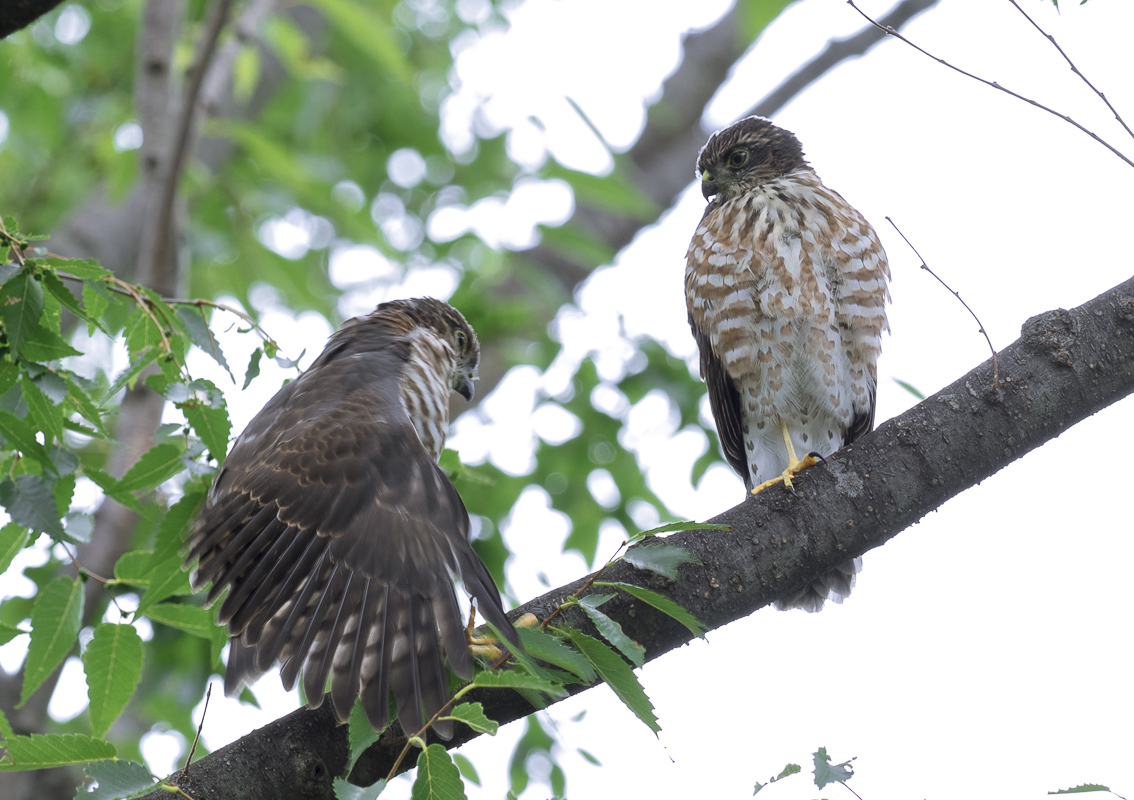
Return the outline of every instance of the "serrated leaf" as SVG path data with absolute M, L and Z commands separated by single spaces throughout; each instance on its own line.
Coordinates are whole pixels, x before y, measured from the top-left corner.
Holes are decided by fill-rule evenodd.
M 175 594 L 191 593 L 187 574 L 181 568 L 180 550 L 190 523 L 204 499 L 205 489 L 190 487 L 178 502 L 169 508 L 161 519 L 155 537 L 155 548 L 145 568 L 152 577 L 151 584 L 143 596 L 136 612 L 141 613 L 154 604 Z
M 440 719 L 452 719 L 462 722 L 478 733 L 487 733 L 494 736 L 499 728 L 499 723 L 487 718 L 483 710 L 483 705 L 479 702 L 473 703 L 463 703 L 457 706 L 445 717 Z
M 177 403 L 198 436 L 208 449 L 211 455 L 218 463 L 222 462 L 227 454 L 231 425 L 223 396 L 211 382 L 203 380 L 192 381 L 188 388 L 194 393 L 184 402 Z
M 245 379 L 241 390 L 247 389 L 253 379 L 257 377 L 260 373 L 260 362 L 263 352 L 263 348 L 257 348 L 252 352 L 246 372 Z
M 32 380 L 25 377 L 20 380 L 22 393 L 28 408 L 28 420 L 34 423 L 45 435 L 49 444 L 52 437 L 56 439 L 61 439 L 63 430 L 63 410 L 54 405 Z
M 34 459 L 50 471 L 55 472 L 55 467 L 46 449 L 38 441 L 33 430 L 28 426 L 26 422 L 5 411 L 0 411 L 0 433 L 8 442 L 9 446 Z
M 569 647 L 556 637 L 536 628 L 517 627 L 516 631 L 524 649 L 528 655 L 561 668 L 573 674 L 588 684 L 593 683 L 597 676 L 590 664 L 581 654 Z
M 9 522 L 0 529 L 0 576 L 7 570 L 16 554 L 23 548 L 27 541 L 28 533 L 26 528 L 14 522 Z
M 154 347 L 139 355 L 131 354 L 131 359 L 129 364 L 118 376 L 114 382 L 108 389 L 106 393 L 106 398 L 112 398 L 123 388 L 128 386 L 132 388 L 136 383 L 137 378 L 158 356 L 161 352 L 160 348 Z
M 633 534 L 628 539 L 628 544 L 633 544 L 644 539 L 663 533 L 682 531 L 705 530 L 733 531 L 732 526 L 712 523 L 700 523 L 689 521 L 671 523 L 655 528 Z
M 475 675 L 471 685 L 476 687 L 489 688 L 509 688 L 519 690 L 528 690 L 545 693 L 557 696 L 564 693 L 562 688 L 551 682 L 534 676 L 512 671 L 499 671 L 495 672 L 480 672 Z
M 48 271 L 43 271 L 40 276 L 44 287 L 65 307 L 77 317 L 85 321 L 87 317 L 86 312 L 75 297 L 54 272 Z
M 36 326 L 44 307 L 43 286 L 25 270 L 4 283 L 0 290 L 0 313 L 12 352 L 18 353 L 31 330 Z
M 660 594 L 644 588 L 629 584 L 618 582 L 598 582 L 598 585 L 608 586 L 625 591 L 640 600 L 670 616 L 683 625 L 696 637 L 704 638 L 705 628 L 692 614 L 675 602 Z
M 0 395 L 5 393 L 14 386 L 20 375 L 20 366 L 17 362 L 0 361 Z
M 105 327 L 101 319 L 103 314 L 110 305 L 110 300 L 100 283 L 85 281 L 82 290 L 82 299 L 83 305 L 87 311 L 88 329 L 88 334 L 92 334 L 96 328 L 101 329 L 106 332 Z
M 80 628 L 84 598 L 82 582 L 65 576 L 61 576 L 54 579 L 41 589 L 37 596 L 32 614 L 32 633 L 24 670 L 24 679 L 20 702 L 21 706 L 60 664 L 76 645 Z
M 182 470 L 180 458 L 182 450 L 179 446 L 168 442 L 154 445 L 130 468 L 118 483 L 120 491 L 131 492 L 142 489 L 153 489 Z
M 84 773 L 93 782 L 97 782 L 97 788 L 91 791 L 79 788 L 74 800 L 116 800 L 135 797 L 147 794 L 155 788 L 154 778 L 146 766 L 132 761 L 114 759 L 93 762 L 84 768 Z
M 126 507 L 136 511 L 140 511 L 140 505 L 135 497 L 128 492 L 122 490 L 120 482 L 108 474 L 99 470 L 89 467 L 84 469 L 84 475 L 102 489 L 104 493 Z
M 161 332 L 152 314 L 142 307 L 138 307 L 131 315 L 126 324 L 125 335 L 128 350 L 132 360 L 145 351 L 151 349 L 160 350 L 163 344 Z
M 633 671 L 615 651 L 601 642 L 577 630 L 571 629 L 568 635 L 575 645 L 594 666 L 600 677 L 608 684 L 619 699 L 644 723 L 657 735 L 660 729 L 652 704 Z
M 32 734 L 27 736 L 10 736 L 5 738 L 6 754 L 12 761 L 0 761 L 0 771 L 19 771 L 41 769 L 65 765 L 87 763 L 115 758 L 117 754 L 112 743 L 77 734 Z
M 143 665 L 144 645 L 135 628 L 128 624 L 101 623 L 95 627 L 93 637 L 82 656 L 88 688 L 90 722 L 92 735 L 102 738 L 125 708 L 140 681 Z
M 203 307 L 197 306 L 183 306 L 179 305 L 176 309 L 176 314 L 183 324 L 191 340 L 195 345 L 214 359 L 228 374 L 235 384 L 235 379 L 232 372 L 214 335 L 208 326 Z
M 55 513 L 55 502 L 49 485 L 39 475 L 25 474 L 10 478 L 4 478 L 0 483 L 0 504 L 5 508 L 12 519 L 25 527 L 37 532 L 46 533 L 58 540 L 66 537 L 60 518 Z
M 2 710 L 0 710 L 0 739 L 7 740 L 13 738 L 15 735 L 13 730 L 6 716 Z M 2 763 L 2 759 L 0 759 L 0 763 Z
M 170 603 L 160 603 L 148 609 L 144 614 L 150 619 L 201 638 L 212 640 L 217 636 L 218 632 L 227 637 L 224 629 L 216 625 L 212 612 L 198 606 Z
M 466 800 L 460 773 L 443 745 L 433 744 L 425 748 L 419 756 L 417 762 L 417 775 L 411 791 L 411 800 Z
M 613 645 L 638 667 L 644 664 L 645 651 L 643 647 L 629 638 L 623 631 L 619 624 L 598 609 L 599 604 L 611 598 L 614 595 L 589 595 L 580 599 L 579 604 L 603 637 Z
M 1094 792 L 1113 792 L 1110 788 L 1102 785 L 1092 784 L 1082 784 L 1071 788 L 1048 792 L 1049 795 L 1055 795 Z
M 825 748 L 821 746 L 814 754 L 814 780 L 817 788 L 821 789 L 831 783 L 844 783 L 854 775 L 853 770 L 850 766 L 850 762 L 834 765 L 830 763 L 830 759 Z
M 95 259 L 71 259 L 54 257 L 36 258 L 35 263 L 54 267 L 77 277 L 89 280 L 99 279 L 113 274 L 104 268 Z
M 753 795 L 757 794 L 759 791 L 776 782 L 792 775 L 802 772 L 800 765 L 788 763 L 779 774 L 771 778 L 765 783 L 756 782 L 754 789 Z
M 103 434 L 107 433 L 99 410 L 90 397 L 76 382 L 69 377 L 65 377 L 65 382 L 67 393 L 65 400 L 67 407 L 77 412 Z
M 359 699 L 357 697 L 351 710 L 348 720 L 348 739 L 350 750 L 350 758 L 343 774 L 350 774 L 359 756 L 379 738 L 381 732 L 374 730 Z
M 684 547 L 656 542 L 636 546 L 627 551 L 623 558 L 629 563 L 640 569 L 652 571 L 672 580 L 677 580 L 677 566 L 687 563 L 700 564 L 699 560 L 695 557 Z
M 365 787 L 356 786 L 345 779 L 337 776 L 333 782 L 334 795 L 339 800 L 375 800 L 385 788 L 386 784 L 385 779 L 381 779 L 371 786 Z
M 55 331 L 36 324 L 31 327 L 20 349 L 21 356 L 31 361 L 46 362 L 73 356 L 82 355 L 81 351 L 75 349 Z

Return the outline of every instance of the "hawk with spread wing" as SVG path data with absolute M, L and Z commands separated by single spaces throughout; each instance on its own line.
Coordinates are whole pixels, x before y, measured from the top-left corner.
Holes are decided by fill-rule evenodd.
M 872 226 L 837 193 L 825 187 L 806 160 L 797 137 L 761 117 L 749 117 L 713 134 L 699 153 L 696 172 L 708 205 L 687 251 L 685 288 L 690 325 L 699 348 L 701 368 L 725 457 L 754 495 L 778 481 L 791 488 L 793 475 L 870 431 L 873 426 L 881 333 L 888 328 L 885 309 L 889 271 L 885 253 Z M 849 594 L 861 562 L 856 558 L 776 603 L 777 607 L 818 611 L 827 599 L 839 602 Z
M 471 400 L 480 356 L 478 338 L 462 315 L 445 302 L 423 298 L 381 304 L 369 316 L 346 321 L 310 368 L 273 397 L 238 438 L 217 477 L 189 538 L 188 564 L 200 559 L 193 580 L 197 588 L 211 581 L 210 603 L 228 588 L 219 615 L 232 636 L 224 686 L 230 695 L 279 661 L 284 685 L 291 689 L 301 670 L 308 705 L 320 705 L 327 686 L 336 717 L 345 721 L 357 696 L 376 730 L 389 721 L 389 693 L 392 689 L 403 730 L 412 735 L 450 698 L 442 647 L 454 672 L 468 679 L 473 669 L 452 579 L 458 576 L 482 614 L 515 645 L 517 637 L 504 612 L 494 580 L 469 544 L 469 517 L 459 494 L 437 463 L 447 434 L 449 393 L 454 390 Z M 435 724 L 437 734 L 449 739 L 451 722 Z

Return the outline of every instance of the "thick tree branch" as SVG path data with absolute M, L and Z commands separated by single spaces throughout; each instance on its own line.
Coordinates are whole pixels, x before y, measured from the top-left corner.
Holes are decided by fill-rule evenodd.
M 1020 339 L 1000 353 L 1001 391 L 992 392 L 991 360 L 828 460 L 827 466 L 810 469 L 799 497 L 776 491 L 746 500 L 711 521 L 732 525 L 732 532 L 697 531 L 674 534 L 665 541 L 687 548 L 701 563 L 683 566 L 676 583 L 639 570 L 620 560 L 604 574 L 604 579 L 642 584 L 677 601 L 712 630 L 750 614 L 845 560 L 881 545 L 940 505 L 1101 409 L 1134 392 L 1134 277 L 1080 307 L 1043 313 L 1025 322 Z M 304 797 L 331 798 L 331 778 L 346 766 L 347 734 L 326 706 L 313 712 L 303 708 L 194 763 L 190 777 L 178 773 L 171 779 L 196 798 L 269 798 L 294 794 L 298 785 Z M 687 642 L 691 637 L 683 625 L 624 594 L 602 606 L 631 638 L 645 646 L 649 661 Z M 402 744 L 387 736 L 363 755 L 351 778 L 361 784 L 385 776 Z M 530 713 L 531 707 L 516 694 L 500 691 L 479 693 L 489 717 L 505 723 Z M 511 614 L 552 609 L 584 583 L 585 578 L 529 602 Z M 594 632 L 587 619 L 575 609 L 566 609 L 562 622 Z M 454 747 L 473 737 L 463 728 L 447 746 Z

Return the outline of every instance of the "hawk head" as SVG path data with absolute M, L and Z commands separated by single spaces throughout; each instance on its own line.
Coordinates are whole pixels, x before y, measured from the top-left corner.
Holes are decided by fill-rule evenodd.
M 473 383 L 476 379 L 480 360 L 480 348 L 477 336 L 463 315 L 449 304 L 433 298 L 424 297 L 391 301 L 378 305 L 370 316 L 371 320 L 390 322 L 398 333 L 405 335 L 413 335 L 415 331 L 428 331 L 437 337 L 450 352 L 451 362 L 450 387 L 469 401 L 473 399 L 475 392 Z
M 760 185 L 779 178 L 807 165 L 799 140 L 790 132 L 778 127 L 764 117 L 753 116 L 744 119 L 711 135 L 699 154 L 697 162 L 697 176 L 701 183 L 702 192 L 707 200 L 716 196 L 724 202 L 743 195 Z

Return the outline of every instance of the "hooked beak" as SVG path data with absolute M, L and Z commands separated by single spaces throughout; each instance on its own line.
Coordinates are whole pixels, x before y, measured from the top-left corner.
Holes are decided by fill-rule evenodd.
M 467 376 L 462 376 L 458 384 L 454 387 L 455 391 L 464 397 L 466 401 L 471 402 L 475 395 L 475 389 L 471 379 Z
M 701 174 L 701 190 L 703 195 L 706 200 L 710 200 L 714 196 L 719 193 L 719 185 L 707 169 Z

